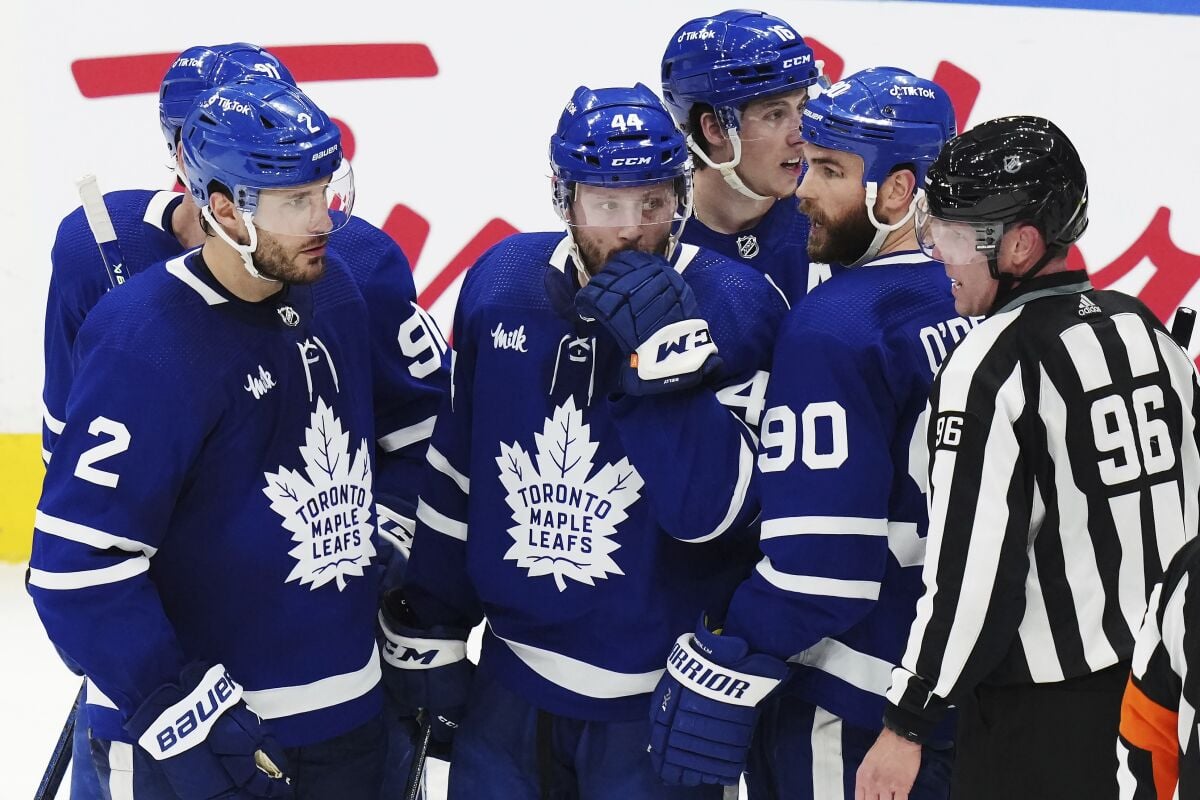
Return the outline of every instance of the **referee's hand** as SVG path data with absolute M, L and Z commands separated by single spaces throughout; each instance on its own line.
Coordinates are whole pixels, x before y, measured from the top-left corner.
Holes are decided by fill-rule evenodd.
M 918 774 L 921 761 L 921 745 L 908 741 L 885 728 L 865 757 L 856 774 L 855 800 L 906 800 Z

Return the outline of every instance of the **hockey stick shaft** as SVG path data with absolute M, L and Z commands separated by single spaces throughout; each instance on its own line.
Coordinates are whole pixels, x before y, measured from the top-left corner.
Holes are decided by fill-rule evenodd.
M 77 713 L 84 696 L 84 687 L 81 686 L 62 729 L 33 800 L 53 800 L 57 794 L 71 760 L 72 745 Z
M 128 277 L 115 231 L 95 175 L 89 174 L 77 181 L 78 190 L 87 222 L 98 247 L 112 286 L 122 285 Z
M 415 800 L 420 794 L 423 782 L 422 780 L 427 759 L 432 729 L 428 717 L 428 711 L 423 711 L 418 718 L 419 728 L 416 740 L 408 778 L 404 793 L 404 800 Z
M 1170 333 L 1173 339 L 1186 351 L 1189 347 L 1195 323 L 1196 313 L 1193 309 L 1181 306 L 1176 313 L 1173 325 Z

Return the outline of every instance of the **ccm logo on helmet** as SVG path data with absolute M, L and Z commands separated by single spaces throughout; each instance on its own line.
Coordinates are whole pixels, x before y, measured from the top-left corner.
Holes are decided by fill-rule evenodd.
M 648 156 L 644 157 L 638 157 L 616 158 L 612 159 L 612 166 L 616 167 L 621 166 L 635 166 L 648 165 L 652 163 L 652 158 Z
M 712 691 L 721 693 L 733 698 L 742 698 L 750 685 L 748 681 L 714 670 L 693 657 L 676 642 L 670 655 L 669 662 L 677 668 L 681 676 Z
M 785 70 L 794 66 L 799 66 L 810 63 L 812 60 L 812 56 L 810 53 L 805 55 L 784 60 L 781 68 Z

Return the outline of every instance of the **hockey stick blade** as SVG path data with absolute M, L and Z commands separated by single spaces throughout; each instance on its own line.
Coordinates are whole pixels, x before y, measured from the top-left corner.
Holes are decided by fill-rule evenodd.
M 89 174 L 77 181 L 77 186 L 84 213 L 103 260 L 111 285 L 115 287 L 124 283 L 128 276 L 113 224 L 106 206 L 95 175 Z
M 73 737 L 79 705 L 83 702 L 84 686 L 81 686 L 58 738 L 40 783 L 34 796 L 34 800 L 54 800 L 57 794 L 71 761 Z
M 1180 306 L 1177 310 L 1170 333 L 1172 338 L 1185 350 L 1189 349 L 1195 323 L 1196 313 L 1192 308 Z
M 432 730 L 427 711 L 422 710 L 418 717 L 419 727 L 411 763 L 409 774 L 404 793 L 404 800 L 415 800 L 420 796 Z

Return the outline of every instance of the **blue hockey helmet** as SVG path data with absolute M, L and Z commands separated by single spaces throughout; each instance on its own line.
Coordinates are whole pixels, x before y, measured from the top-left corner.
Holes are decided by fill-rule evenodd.
M 332 120 L 297 87 L 256 74 L 219 87 L 195 104 L 182 125 L 181 144 L 189 191 L 213 231 L 241 253 L 250 273 L 257 275 L 250 258 L 257 243 L 256 227 L 280 235 L 312 237 L 326 234 L 348 221 L 354 201 L 353 173 L 343 155 L 340 130 Z M 209 200 L 219 187 L 228 192 L 246 223 L 251 239 L 249 247 L 233 242 L 212 217 Z M 306 192 L 272 192 L 300 188 L 305 187 Z M 330 209 L 343 212 L 331 217 Z
M 808 103 L 802 115 L 802 135 L 806 142 L 822 147 L 855 153 L 864 160 L 863 184 L 880 183 L 899 165 L 911 165 L 915 172 L 918 186 L 924 184 L 925 174 L 945 143 L 956 135 L 955 112 L 948 93 L 938 84 L 894 67 L 873 67 L 856 73 L 833 85 Z
M 853 266 L 874 258 L 888 234 L 911 220 L 927 172 L 946 142 L 956 135 L 955 113 L 947 91 L 934 82 L 893 67 L 875 67 L 860 71 L 831 86 L 808 102 L 802 113 L 802 135 L 805 142 L 819 147 L 853 153 L 863 158 L 866 213 L 876 229 L 875 239 L 864 255 Z M 910 168 L 915 174 L 917 188 L 907 214 L 895 224 L 880 223 L 875 216 L 874 208 L 879 186 L 895 169 Z
M 677 242 L 684 223 L 691 212 L 692 192 L 692 165 L 685 140 L 659 98 L 645 85 L 638 83 L 633 87 L 591 89 L 585 86 L 578 87 L 562 112 L 557 128 L 550 141 L 549 154 L 553 175 L 553 193 L 556 210 L 569 226 L 578 224 L 570 211 L 580 185 L 620 189 L 666 184 L 671 191 L 671 203 L 665 211 L 672 226 L 668 255 Z M 643 224 L 660 223 L 664 220 L 653 217 Z M 612 225 L 625 224 L 614 219 Z
M 661 60 L 662 91 L 667 105 L 676 123 L 688 136 L 689 148 L 708 166 L 719 170 L 729 185 L 747 197 L 763 200 L 768 198 L 749 189 L 734 171 L 741 161 L 742 140 L 740 115 L 745 106 L 755 100 L 813 86 L 822 78 L 812 49 L 794 28 L 778 17 L 754 10 L 729 10 L 716 15 L 696 18 L 684 24 L 672 37 Z M 691 130 L 691 112 L 697 104 L 710 105 L 734 148 L 731 160 L 720 164 L 713 162 L 696 140 L 697 131 Z
M 813 51 L 798 32 L 782 19 L 760 11 L 730 10 L 711 17 L 700 17 L 685 23 L 673 36 L 662 58 L 661 73 L 664 99 L 677 124 L 688 133 L 689 113 L 697 103 L 711 105 L 725 127 L 737 127 L 736 111 L 755 99 L 807 87 L 816 83 L 821 77 Z
M 197 99 L 221 85 L 237 80 L 245 76 L 258 74 L 294 85 L 295 81 L 291 73 L 279 59 L 257 45 L 240 42 L 210 46 L 194 46 L 182 52 L 174 61 L 162 80 L 159 90 L 159 109 L 160 125 L 172 159 L 176 156 L 176 141 L 185 119 Z
M 550 160 L 555 177 L 562 182 L 609 186 L 634 186 L 682 177 L 690 172 L 690 161 L 683 136 L 676 128 L 660 99 L 644 84 L 638 83 L 632 88 L 613 88 L 591 89 L 585 86 L 578 87 L 562 112 L 557 129 L 550 142 Z

